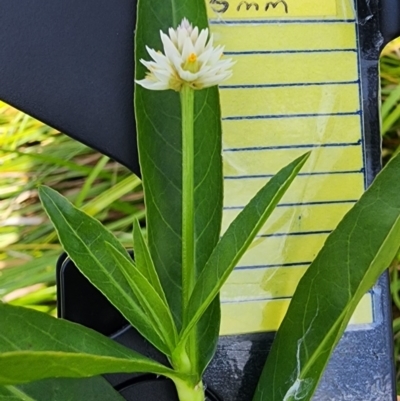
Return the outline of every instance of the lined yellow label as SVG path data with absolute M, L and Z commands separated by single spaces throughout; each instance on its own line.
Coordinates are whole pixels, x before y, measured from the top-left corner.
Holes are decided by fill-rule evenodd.
M 271 1 L 267 0 L 211 0 L 209 3 L 209 15 L 217 14 L 221 15 L 225 18 L 237 19 L 248 18 L 295 17 L 324 16 L 333 16 L 337 13 L 336 4 L 336 0 L 275 0 Z
M 224 203 L 223 232 L 261 187 L 280 169 L 307 151 L 312 151 L 311 157 L 234 271 L 221 291 L 222 313 L 221 335 L 277 330 L 299 281 L 331 232 L 364 191 L 364 162 L 360 79 L 355 16 L 353 0 L 287 0 L 283 2 L 251 2 L 212 0 L 208 4 L 211 30 L 217 43 L 225 46 L 225 54 L 236 61 L 232 78 L 220 87 L 223 135 L 224 183 Z M 352 324 L 367 324 L 373 322 L 373 296 L 367 293 L 353 317 Z
M 262 332 L 267 329 L 270 331 L 276 331 L 281 323 L 290 303 L 290 299 L 277 299 L 265 301 L 255 301 L 248 303 L 239 302 L 234 305 L 222 303 L 222 324 L 221 335 L 229 335 L 233 333 L 238 334 L 243 334 L 251 332 Z M 368 325 L 373 321 L 372 302 L 372 298 L 371 294 L 366 294 L 360 302 L 350 322 L 350 325 Z

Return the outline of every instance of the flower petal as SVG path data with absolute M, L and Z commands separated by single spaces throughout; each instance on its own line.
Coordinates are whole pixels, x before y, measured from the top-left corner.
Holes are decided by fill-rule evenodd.
M 199 55 L 204 52 L 207 39 L 208 35 L 208 29 L 203 29 L 200 33 L 199 37 L 198 37 L 196 42 L 194 42 L 195 52 Z
M 176 47 L 178 47 L 178 39 L 176 31 L 172 28 L 169 28 L 168 32 L 169 34 L 169 36 L 171 40 Z
M 195 49 L 191 40 L 189 39 L 191 38 L 186 38 L 186 39 L 183 46 L 182 53 L 182 62 L 183 60 L 184 64 L 191 54 L 196 54 Z
M 147 89 L 154 90 L 167 90 L 169 89 L 169 85 L 158 81 L 154 81 L 146 78 L 142 80 L 135 80 L 136 83 Z
M 190 34 L 190 38 L 193 44 L 195 44 L 198 39 L 199 34 L 199 30 L 197 26 L 196 26 Z
M 168 36 L 161 32 L 160 31 L 160 36 L 163 44 L 165 56 L 169 59 L 173 57 L 179 57 L 180 53 L 171 40 Z

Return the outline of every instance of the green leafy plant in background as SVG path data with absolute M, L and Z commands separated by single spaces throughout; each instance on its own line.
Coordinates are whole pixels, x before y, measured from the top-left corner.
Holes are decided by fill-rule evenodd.
M 37 184 L 46 184 L 61 191 L 77 206 L 84 204 L 83 210 L 101 220 L 126 246 L 131 246 L 131 237 L 127 232 L 130 228 L 134 219 L 143 219 L 144 215 L 141 181 L 126 169 L 104 156 L 99 155 L 89 148 L 65 136 L 7 105 L 0 103 L 0 213 L 1 217 L 0 226 L 0 299 L 10 304 L 30 307 L 45 312 L 55 314 L 55 264 L 62 250 L 52 225 L 48 220 L 39 202 Z
M 179 91 L 154 92 L 138 87 L 135 94 L 140 156 L 146 205 L 148 236 L 144 238 L 138 224 L 134 222 L 134 240 L 135 262 L 131 259 L 121 242 L 99 222 L 47 186 L 40 189 L 42 202 L 57 230 L 61 243 L 80 270 L 148 341 L 168 357 L 171 366 L 166 366 L 136 353 L 89 329 L 30 310 L 8 305 L 0 305 L 0 395 L 14 400 L 45 400 L 55 390 L 61 399 L 93 399 L 100 397 L 115 400 L 122 399 L 103 379 L 86 377 L 117 372 L 151 372 L 174 380 L 181 401 L 204 401 L 202 374 L 213 355 L 218 337 L 219 317 L 218 292 L 232 270 L 306 161 L 309 155 L 304 155 L 281 170 L 257 194 L 220 238 L 222 198 L 221 136 L 218 93 L 215 87 L 192 92 L 198 65 L 197 52 L 185 54 L 187 78 L 181 87 L 175 81 L 172 88 Z M 300 283 L 273 347 L 255 395 L 254 401 L 310 400 L 330 355 L 341 336 L 361 296 L 372 286 L 396 253 L 400 239 L 400 202 L 396 196 L 400 188 L 391 178 L 400 172 L 400 156 L 394 158 L 331 235 Z M 204 3 L 200 0 L 174 8 L 172 3 L 163 5 L 162 14 L 156 4 L 139 3 L 136 37 L 137 79 L 145 76 L 139 60 L 145 57 L 145 45 L 160 48 L 158 31 L 174 27 L 185 17 L 201 28 L 207 27 Z M 165 90 L 165 71 L 158 70 L 157 65 L 146 63 L 152 73 L 144 80 Z M 161 55 L 150 52 L 154 60 L 162 63 Z M 185 21 L 181 28 L 194 33 Z M 331 293 L 338 285 L 343 293 Z
M 399 40 L 395 40 L 389 44 L 382 54 L 380 67 L 381 73 L 381 81 L 382 103 L 381 116 L 382 120 L 383 150 L 384 161 L 388 161 L 389 157 L 398 153 L 400 143 L 399 139 L 400 117 L 400 65 Z
M 382 53 L 380 67 L 381 76 L 382 108 L 381 112 L 383 131 L 383 160 L 384 164 L 399 153 L 400 145 L 400 119 L 399 115 L 400 95 L 400 40 L 396 39 L 387 46 Z M 390 266 L 390 284 L 393 304 L 393 321 L 394 343 L 394 355 L 396 366 L 397 389 L 400 389 L 399 379 L 400 377 L 400 299 L 399 295 L 400 287 L 400 276 L 399 271 L 400 263 L 400 254 L 398 254 Z

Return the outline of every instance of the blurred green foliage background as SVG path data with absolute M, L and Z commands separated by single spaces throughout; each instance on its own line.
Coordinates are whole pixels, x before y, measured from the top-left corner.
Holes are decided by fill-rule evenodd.
M 55 272 L 56 261 L 62 250 L 52 226 L 42 210 L 37 193 L 37 186 L 41 184 L 48 185 L 64 194 L 77 206 L 83 206 L 85 211 L 99 219 L 121 239 L 131 246 L 130 235 L 131 225 L 134 218 L 143 219 L 144 213 L 140 180 L 131 174 L 123 167 L 83 145 L 48 127 L 28 116 L 4 104 L 0 105 L 0 300 L 16 305 L 22 305 L 55 314 Z

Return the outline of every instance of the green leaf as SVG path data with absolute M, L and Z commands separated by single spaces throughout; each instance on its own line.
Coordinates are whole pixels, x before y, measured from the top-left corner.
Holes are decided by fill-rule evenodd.
M 87 176 L 81 189 L 74 203 L 76 207 L 81 207 L 84 201 L 88 195 L 92 186 L 94 185 L 96 180 L 106 166 L 110 159 L 108 156 L 102 156 L 88 176 Z
M 0 385 L 13 385 L 53 377 L 72 377 L 76 378 L 94 376 L 109 373 L 149 372 L 164 375 L 168 377 L 176 376 L 172 370 L 133 351 L 92 330 L 76 324 L 49 316 L 43 313 L 24 308 L 0 304 Z
M 169 355 L 169 349 L 163 340 L 154 329 L 150 320 L 143 310 L 124 273 L 115 266 L 115 261 L 104 243 L 109 243 L 122 253 L 126 252 L 124 248 L 111 232 L 110 232 L 99 222 L 73 206 L 67 199 L 48 187 L 39 187 L 39 193 L 43 206 L 55 227 L 62 245 L 73 262 L 95 287 L 99 289 L 109 300 L 137 330 L 159 350 Z
M 116 391 L 112 387 L 103 377 L 94 377 L 93 378 L 77 379 L 60 378 L 56 379 L 48 379 L 16 386 L 8 386 L 0 387 L 0 401 L 92 401 L 102 400 L 113 401 L 124 401 L 124 398 Z
M 151 91 L 136 85 L 135 94 L 135 113 L 137 125 L 139 152 L 146 206 L 147 219 L 148 241 L 151 254 L 178 328 L 182 321 L 181 277 L 182 259 L 182 162 L 181 115 L 179 93 L 170 90 L 164 91 Z M 219 238 L 222 212 L 222 173 L 220 112 L 218 91 L 216 87 L 195 92 L 195 117 L 194 138 L 195 158 L 194 163 L 195 209 L 196 275 L 202 270 Z M 142 79 L 147 71 L 139 59 L 149 60 L 149 56 L 146 51 L 146 45 L 157 50 L 163 49 L 158 31 L 166 31 L 171 27 L 177 28 L 183 17 L 187 17 L 191 23 L 204 29 L 208 24 L 204 0 L 195 0 L 178 2 L 174 0 L 155 0 L 150 2 L 138 0 L 138 16 L 135 39 L 136 79 Z
M 134 252 L 135 261 L 137 269 L 144 275 L 151 284 L 154 289 L 158 294 L 161 299 L 167 304 L 167 302 L 164 291 L 162 287 L 156 270 L 148 247 L 147 243 L 144 238 L 138 221 L 135 219 L 133 223 Z
M 35 399 L 30 397 L 26 392 L 22 391 L 17 388 L 13 386 L 1 387 L 0 385 L 0 400 L 9 401 L 36 401 Z
M 309 157 L 309 152 L 289 164 L 276 174 L 255 196 L 231 224 L 220 240 L 210 257 L 194 288 L 188 307 L 188 323 L 181 336 L 181 342 L 185 341 L 189 333 L 216 296 L 230 274 L 274 209 L 294 179 Z
M 201 377 L 215 353 L 217 345 L 217 341 L 219 337 L 221 313 L 220 300 L 219 294 L 212 302 L 207 311 L 200 319 L 197 325 L 197 331 L 196 335 L 197 341 L 200 344 L 197 365 L 198 373 Z
M 399 85 L 394 89 L 393 89 L 383 103 L 381 109 L 381 117 L 383 121 L 390 115 L 390 113 L 395 106 L 399 103 L 400 99 L 400 85 Z
M 139 178 L 132 174 L 114 185 L 110 188 L 103 192 L 95 198 L 86 203 L 81 209 L 90 216 L 94 216 L 108 207 L 114 202 L 127 194 L 132 192 L 141 185 L 141 181 Z
M 176 344 L 177 332 L 173 318 L 167 305 L 142 273 L 138 270 L 133 262 L 125 251 L 122 253 L 111 244 L 107 242 L 107 247 L 117 264 L 121 269 L 134 292 L 138 298 L 139 302 L 147 316 L 149 317 L 155 330 L 168 346 L 172 354 Z
M 389 163 L 377 177 L 372 185 L 345 217 L 327 239 L 324 246 L 301 280 L 294 295 L 288 311 L 278 332 L 260 380 L 254 401 L 310 400 L 322 375 L 329 358 L 347 325 L 357 305 L 366 292 L 371 288 L 393 259 L 399 247 L 400 239 L 400 156 Z
M 31 397 L 25 392 L 13 386 L 6 386 L 4 387 L 0 386 L 0 400 L 9 401 L 36 401 L 35 399 Z
M 136 85 L 135 94 L 135 113 L 137 125 L 139 152 L 146 206 L 148 238 L 150 252 L 178 328 L 180 330 L 183 318 L 182 306 L 182 162 L 181 115 L 179 94 L 170 90 L 153 92 Z M 214 87 L 195 92 L 194 125 L 194 197 L 195 219 L 194 225 L 196 246 L 195 255 L 195 275 L 200 274 L 219 238 L 221 226 L 223 189 L 220 110 L 218 89 Z M 155 0 L 150 2 L 139 0 L 135 49 L 136 80 L 145 77 L 146 70 L 139 59 L 150 59 L 145 49 L 146 45 L 157 50 L 163 49 L 158 31 L 166 32 L 170 27 L 176 28 L 184 16 L 193 24 L 201 28 L 206 28 L 208 24 L 206 9 L 204 0 L 195 0 L 179 2 L 175 0 Z M 218 340 L 211 326 L 202 326 L 201 331 L 210 328 L 209 334 L 202 332 L 197 344 L 199 349 L 214 349 Z M 213 356 L 203 354 L 199 361 L 199 370 L 203 370 Z M 214 315 L 204 319 L 219 321 L 219 311 L 215 307 L 206 312 Z

